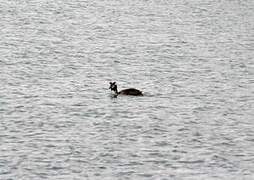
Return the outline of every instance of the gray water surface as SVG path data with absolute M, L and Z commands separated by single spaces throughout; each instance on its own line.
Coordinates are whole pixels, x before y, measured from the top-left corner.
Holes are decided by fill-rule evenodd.
M 170 1 L 156 0 L 95 0 L 91 1 L 35 0 L 10 0 L 6 1 L 0 0 L 0 179 L 26 180 L 51 179 L 172 179 L 213 180 L 222 179 L 227 180 L 254 179 L 254 0 L 174 0 Z M 143 97 L 120 96 L 113 99 L 108 87 L 110 81 L 116 81 L 120 90 L 131 87 L 137 88 L 145 92 Z

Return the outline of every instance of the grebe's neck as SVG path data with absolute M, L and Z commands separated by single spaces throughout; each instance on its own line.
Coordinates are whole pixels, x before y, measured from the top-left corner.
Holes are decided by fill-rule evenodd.
M 120 94 L 119 93 L 117 89 L 117 86 L 114 90 L 115 94 L 114 93 L 114 98 L 118 98 L 116 97 Z
M 117 87 L 117 85 L 114 90 L 117 95 L 119 94 Z

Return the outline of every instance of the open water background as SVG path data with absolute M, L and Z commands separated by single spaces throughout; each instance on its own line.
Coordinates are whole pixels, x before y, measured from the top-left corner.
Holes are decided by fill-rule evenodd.
M 221 179 L 229 180 L 254 179 L 254 0 L 174 0 L 170 1 L 158 0 L 95 0 L 91 1 L 79 0 L 74 1 L 54 0 L 0 0 L 0 176 L 0 180 L 79 179 L 171 179 L 175 180 L 192 179 L 216 180 Z M 145 92 L 145 97 L 132 97 L 122 96 L 111 98 L 108 81 L 116 81 L 120 90 L 124 88 L 135 87 Z

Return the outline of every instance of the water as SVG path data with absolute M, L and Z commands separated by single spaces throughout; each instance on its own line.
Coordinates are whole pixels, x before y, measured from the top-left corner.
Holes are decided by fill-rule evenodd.
M 175 1 L 149 0 L 117 0 L 71 1 L 55 0 L 5 1 L 0 2 L 0 23 L 1 27 L 0 40 L 0 179 L 114 179 L 212 179 L 254 179 L 254 173 L 254 42 L 254 2 L 250 0 L 215 0 L 195 1 L 179 0 Z M 110 81 L 116 81 L 120 90 L 124 88 L 134 87 L 144 91 L 145 97 L 125 97 L 112 98 L 108 88 Z

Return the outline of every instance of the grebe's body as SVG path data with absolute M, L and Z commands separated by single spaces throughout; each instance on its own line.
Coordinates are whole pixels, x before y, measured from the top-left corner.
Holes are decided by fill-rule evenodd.
M 110 87 L 108 88 L 112 90 L 110 91 L 114 91 L 117 97 L 117 95 L 126 95 L 139 96 L 143 96 L 142 92 L 140 90 L 133 88 L 125 89 L 118 92 L 116 82 L 110 82 Z

